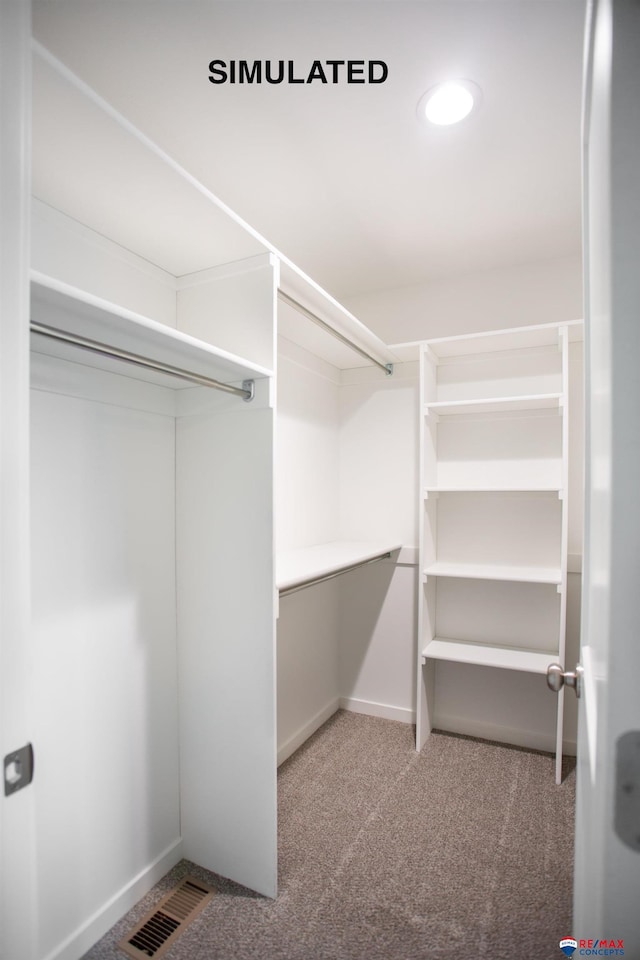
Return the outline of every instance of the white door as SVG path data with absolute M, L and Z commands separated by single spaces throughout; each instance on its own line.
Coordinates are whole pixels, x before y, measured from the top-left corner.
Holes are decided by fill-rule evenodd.
M 592 0 L 588 15 L 584 129 L 587 392 L 587 437 L 585 558 L 582 648 L 584 691 L 580 701 L 580 719 L 574 909 L 574 937 L 579 940 L 599 940 L 624 941 L 624 956 L 640 958 L 640 582 L 640 154 L 640 3 L 636 0 Z
M 29 145 L 30 27 L 29 4 L 0 2 L 0 731 L 0 755 L 3 759 L 3 785 L 0 791 L 0 960 L 32 960 L 34 947 L 33 788 L 13 789 L 28 780 L 24 758 L 11 759 L 30 739 L 29 717 L 25 695 L 29 665 L 27 652 L 29 563 L 28 552 L 28 348 L 28 261 Z

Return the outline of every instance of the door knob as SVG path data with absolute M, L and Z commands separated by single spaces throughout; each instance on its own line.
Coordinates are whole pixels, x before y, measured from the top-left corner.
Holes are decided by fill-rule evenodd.
M 577 699 L 581 697 L 582 685 L 583 667 L 579 664 L 577 664 L 574 672 L 564 671 L 562 665 L 558 663 L 551 663 L 547 669 L 546 677 L 548 687 L 557 694 L 564 685 L 574 688 Z

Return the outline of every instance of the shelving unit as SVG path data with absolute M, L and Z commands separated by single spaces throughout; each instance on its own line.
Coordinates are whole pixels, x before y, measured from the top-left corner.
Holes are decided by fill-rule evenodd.
M 564 657 L 567 577 L 568 400 L 568 355 L 570 339 L 581 339 L 581 322 L 568 322 L 427 341 L 421 345 L 421 389 L 423 420 L 421 441 L 420 560 L 423 583 L 419 601 L 417 748 L 422 746 L 434 723 L 438 660 L 545 675 L 548 664 Z M 563 699 L 549 700 L 549 709 L 556 709 L 556 782 L 561 771 Z

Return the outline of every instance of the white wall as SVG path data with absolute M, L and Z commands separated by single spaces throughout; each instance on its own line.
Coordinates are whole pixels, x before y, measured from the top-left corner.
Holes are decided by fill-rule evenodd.
M 332 580 L 297 592 L 281 599 L 277 632 L 277 698 L 278 762 L 282 762 L 338 709 L 340 688 L 338 659 L 340 638 L 339 607 L 339 580 Z
M 275 331 L 270 316 L 275 313 L 275 304 L 279 264 L 271 254 L 263 254 L 177 278 L 176 315 L 178 329 L 205 342 L 212 343 L 218 348 L 244 358 L 269 370 L 273 369 L 275 357 Z M 269 307 L 270 315 L 260 322 Z
M 349 572 L 340 579 L 339 660 L 340 706 L 353 711 L 408 723 L 414 721 L 415 673 L 415 645 L 417 614 L 417 578 L 415 565 L 382 560 L 379 564 Z
M 276 440 L 276 543 L 278 551 L 338 540 L 339 445 L 338 438 L 339 399 L 337 370 L 289 341 L 280 339 L 278 349 L 277 413 Z
M 282 338 L 279 345 L 277 450 L 278 474 L 277 511 L 278 549 L 286 549 L 334 540 L 371 540 L 390 539 L 408 546 L 397 564 L 385 561 L 344 575 L 327 584 L 313 586 L 281 600 L 278 627 L 278 742 L 281 761 L 341 705 L 360 712 L 411 722 L 413 718 L 416 598 L 417 379 L 418 364 L 400 364 L 393 378 L 370 368 L 340 371 Z
M 392 378 L 368 367 L 342 371 L 340 394 L 340 534 L 344 539 L 388 539 L 403 544 L 398 563 L 385 562 L 341 577 L 340 638 L 340 692 L 342 705 L 352 710 L 408 722 L 413 722 L 417 593 L 418 385 L 418 363 L 397 364 Z
M 31 256 L 30 267 L 34 271 L 74 287 L 170 326 L 176 327 L 176 282 L 173 276 L 55 209 L 33 198 L 32 205 Z
M 100 914 L 104 930 L 116 919 L 107 909 L 144 875 L 152 883 L 180 857 L 175 574 L 175 430 L 173 417 L 36 389 L 32 391 L 32 642 L 37 776 L 35 780 L 38 896 L 38 957 L 76 955 L 96 938 L 83 939 L 83 929 Z
M 340 392 L 339 457 L 339 520 L 341 537 L 345 539 L 396 539 L 407 547 L 417 547 L 418 425 L 418 403 L 419 369 L 417 363 L 396 364 L 393 376 L 387 377 L 377 369 L 363 368 L 342 371 Z
M 339 536 L 338 510 L 339 506 L 339 391 L 337 370 L 287 340 L 280 338 L 278 348 L 276 451 L 276 548 L 281 551 L 336 540 Z M 339 693 L 338 670 L 338 583 L 334 581 L 318 585 L 281 599 L 277 629 L 277 710 L 278 756 L 280 763 L 338 708 Z
M 533 263 L 446 279 L 346 300 L 345 305 L 388 344 L 449 336 L 524 325 L 564 321 L 582 318 L 582 283 L 580 258 L 574 257 Z

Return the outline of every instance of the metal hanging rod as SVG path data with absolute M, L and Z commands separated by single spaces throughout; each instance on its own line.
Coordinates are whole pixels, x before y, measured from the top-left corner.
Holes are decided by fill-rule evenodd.
M 90 339 L 63 331 L 47 325 L 31 321 L 30 326 L 31 332 L 51 339 L 68 343 L 80 348 L 103 356 L 162 373 L 203 386 L 209 387 L 242 397 L 246 401 L 253 400 L 255 384 L 253 380 L 244 380 L 241 388 L 168 364 L 152 360 L 140 355 Z
M 391 552 L 366 560 L 360 561 L 344 567 L 332 573 L 310 578 L 302 582 L 283 589 L 279 591 L 280 598 L 297 592 L 313 585 L 328 581 L 340 576 L 344 573 L 363 566 L 373 564 L 391 557 Z
M 287 304 L 346 345 L 348 347 L 353 350 L 385 371 L 386 375 L 388 376 L 393 374 L 393 363 L 384 364 L 336 330 L 293 298 L 280 289 L 278 289 L 278 298 L 283 302 Z

